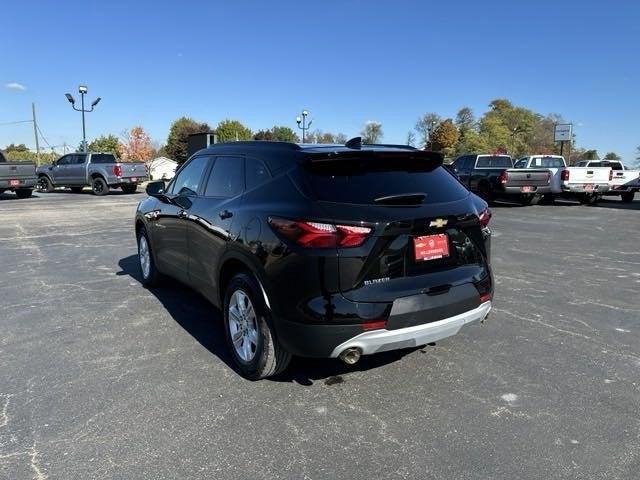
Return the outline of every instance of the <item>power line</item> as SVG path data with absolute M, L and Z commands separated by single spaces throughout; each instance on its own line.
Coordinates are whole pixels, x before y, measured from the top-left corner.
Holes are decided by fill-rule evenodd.
M 4 122 L 0 123 L 0 126 L 9 125 L 19 124 L 26 123 L 33 123 L 33 120 L 24 120 L 22 121 Z
M 49 148 L 53 149 L 53 148 L 43 134 L 38 125 L 37 127 L 36 127 L 40 135 L 40 136 L 44 141 Z

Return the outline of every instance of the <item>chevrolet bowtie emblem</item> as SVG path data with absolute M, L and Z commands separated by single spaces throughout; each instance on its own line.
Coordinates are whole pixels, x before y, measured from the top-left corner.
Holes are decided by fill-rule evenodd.
M 437 218 L 439 219 L 432 220 L 429 225 L 429 227 L 441 228 L 448 224 L 448 220 L 446 219 Z

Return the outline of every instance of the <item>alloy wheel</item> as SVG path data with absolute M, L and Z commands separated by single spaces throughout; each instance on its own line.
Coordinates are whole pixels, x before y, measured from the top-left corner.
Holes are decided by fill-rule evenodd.
M 236 290 L 231 297 L 228 308 L 228 322 L 230 334 L 235 351 L 240 358 L 245 362 L 251 362 L 256 354 L 258 343 L 258 337 L 257 318 L 255 310 L 247 294 L 240 290 Z

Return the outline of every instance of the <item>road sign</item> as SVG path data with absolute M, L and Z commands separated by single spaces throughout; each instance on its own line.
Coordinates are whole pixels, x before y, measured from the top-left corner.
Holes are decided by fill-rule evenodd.
M 571 141 L 572 139 L 572 124 L 556 124 L 554 130 L 554 141 L 558 142 Z

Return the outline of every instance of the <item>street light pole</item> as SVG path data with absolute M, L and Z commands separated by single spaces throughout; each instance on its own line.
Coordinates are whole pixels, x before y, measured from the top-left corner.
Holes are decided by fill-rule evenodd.
M 312 119 L 311 121 L 310 119 L 307 125 L 307 118 L 309 114 L 310 113 L 306 110 L 301 111 L 301 115 L 296 117 L 296 123 L 297 121 L 298 128 L 302 130 L 302 143 L 305 143 L 305 134 L 306 132 L 310 127 L 312 123 Z
M 84 100 L 84 95 L 88 92 L 88 88 L 83 85 L 79 85 L 79 92 L 81 96 L 81 107 L 79 110 L 75 105 L 75 100 L 71 94 L 67 93 L 65 95 L 67 99 L 71 104 L 73 109 L 82 113 L 82 133 L 83 137 L 82 146 L 83 152 L 87 152 L 86 131 L 85 117 L 85 113 L 92 112 L 97 104 L 101 101 L 101 97 L 99 97 L 93 101 L 89 110 L 85 109 Z

